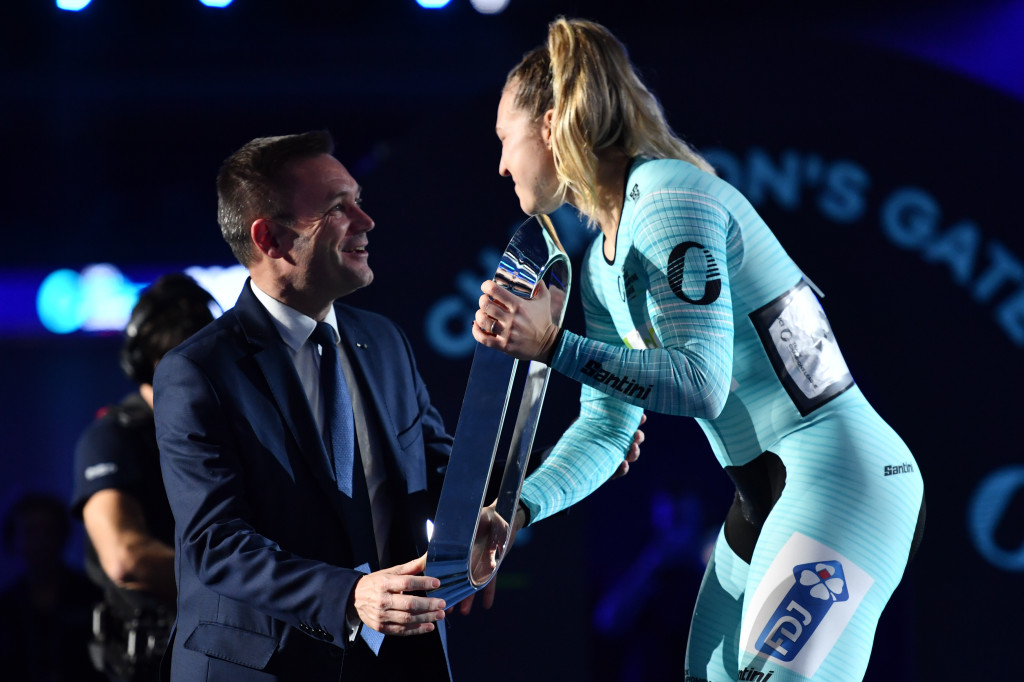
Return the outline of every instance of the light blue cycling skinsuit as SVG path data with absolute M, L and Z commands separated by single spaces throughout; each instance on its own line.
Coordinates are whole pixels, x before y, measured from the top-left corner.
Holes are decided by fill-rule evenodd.
M 604 257 L 602 238 L 595 239 L 584 260 L 581 290 L 587 325 L 586 338 L 564 330 L 552 360 L 552 368 L 582 383 L 580 418 L 569 428 L 545 462 L 524 483 L 522 497 L 533 523 L 580 500 L 608 479 L 620 463 L 644 410 L 696 417 L 716 456 L 737 485 L 737 494 L 706 571 L 691 623 L 684 680 L 858 680 L 866 669 L 877 619 L 904 572 L 923 514 L 923 485 L 919 467 L 905 444 L 868 403 L 853 380 L 813 288 L 747 200 L 730 184 L 683 161 L 636 159 L 628 177 L 612 263 Z

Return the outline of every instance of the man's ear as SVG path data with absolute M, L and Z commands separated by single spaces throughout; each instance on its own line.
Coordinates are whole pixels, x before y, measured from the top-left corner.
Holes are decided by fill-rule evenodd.
M 273 221 L 263 218 L 259 218 L 253 222 L 250 228 L 250 237 L 256 248 L 270 258 L 280 258 L 285 255 L 287 240 L 283 227 Z

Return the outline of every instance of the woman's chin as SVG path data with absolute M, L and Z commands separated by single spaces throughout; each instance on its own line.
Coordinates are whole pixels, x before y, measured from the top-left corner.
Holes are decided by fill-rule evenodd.
M 521 208 L 525 214 L 531 216 L 541 214 L 549 214 L 557 210 L 558 206 L 553 204 L 551 206 L 543 205 L 534 199 L 529 201 L 521 199 L 520 204 Z

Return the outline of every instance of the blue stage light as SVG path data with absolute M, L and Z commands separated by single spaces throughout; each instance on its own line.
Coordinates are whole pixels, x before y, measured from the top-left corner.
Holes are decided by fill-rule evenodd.
M 56 0 L 56 5 L 58 9 L 69 11 L 80 11 L 90 4 L 91 0 Z
M 26 338 L 51 334 L 65 335 L 74 333 L 103 334 L 122 331 L 141 290 L 166 272 L 183 271 L 210 293 L 216 302 L 212 311 L 215 317 L 233 305 L 248 276 L 247 270 L 237 263 L 229 266 L 214 265 L 172 266 L 136 268 L 126 275 L 118 266 L 103 263 L 86 265 L 78 272 L 67 268 L 48 272 L 0 268 L 0 338 Z
M 79 285 L 79 274 L 71 270 L 63 269 L 51 273 L 43 282 L 39 289 L 37 297 L 37 311 L 41 322 L 49 331 L 59 334 L 71 333 L 79 329 L 84 320 L 81 291 Z
M 208 7 L 217 8 L 224 8 L 230 5 L 233 0 L 199 0 L 201 4 Z
M 426 9 L 440 9 L 446 7 L 450 2 L 450 0 L 417 0 L 417 4 Z

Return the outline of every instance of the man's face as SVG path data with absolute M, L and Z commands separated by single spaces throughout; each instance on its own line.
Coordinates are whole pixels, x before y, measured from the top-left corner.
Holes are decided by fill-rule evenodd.
M 340 162 L 332 156 L 324 154 L 316 157 L 296 160 L 288 164 L 285 172 L 291 192 L 293 213 L 296 217 L 292 230 L 294 236 L 288 254 L 295 269 L 295 284 L 302 289 L 336 299 L 367 285 L 373 280 L 373 273 L 368 264 L 367 234 L 374 226 L 374 222 L 360 207 L 360 187 Z

